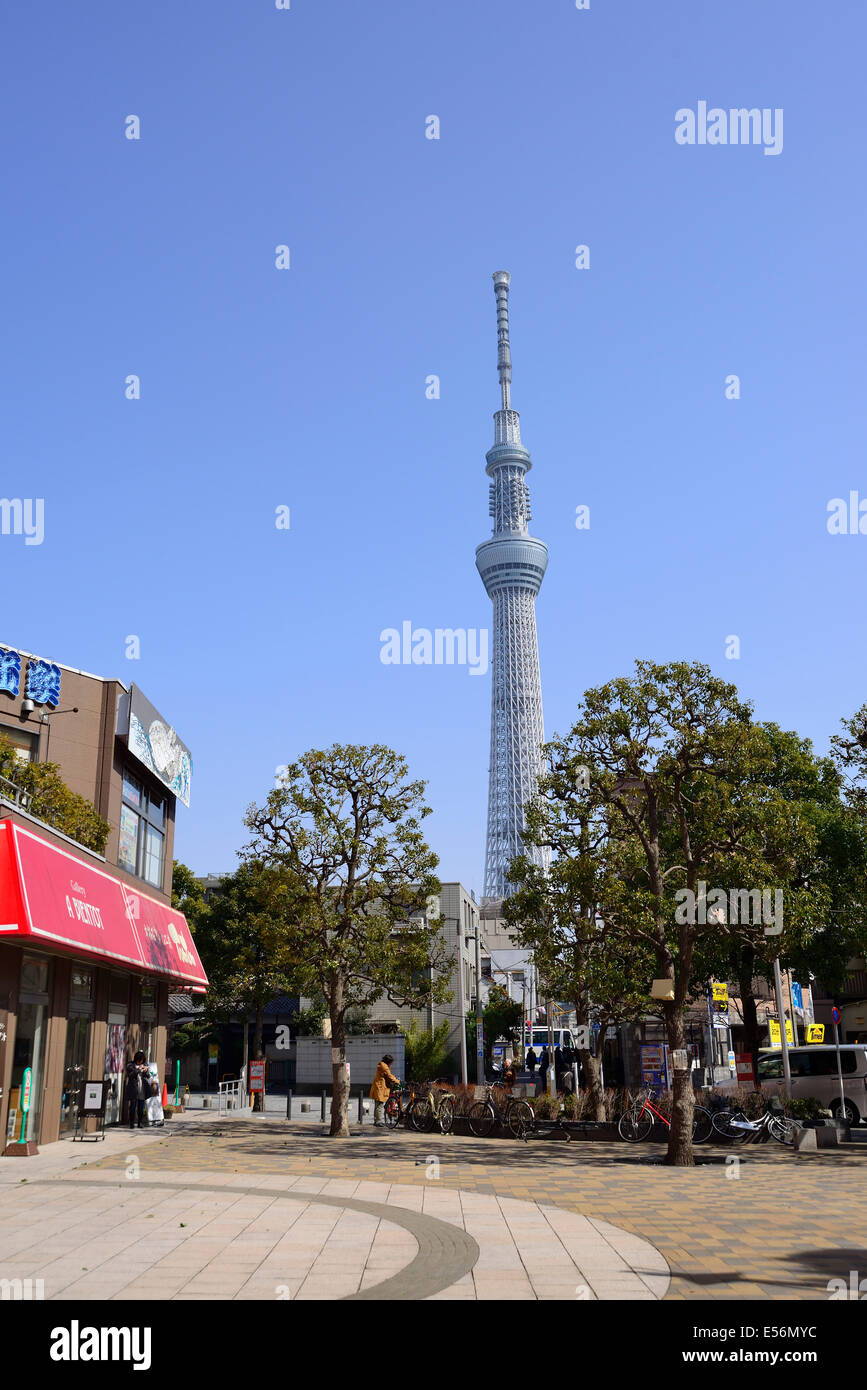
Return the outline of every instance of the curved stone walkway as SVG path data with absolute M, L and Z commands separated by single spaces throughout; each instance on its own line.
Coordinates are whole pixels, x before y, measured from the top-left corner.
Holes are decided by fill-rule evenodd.
M 661 1299 L 669 1286 L 667 1262 L 650 1243 L 613 1225 L 548 1204 L 440 1187 L 281 1176 L 162 1171 L 159 1175 L 95 1178 L 92 1168 L 7 1189 L 0 1201 L 0 1243 L 5 1277 L 43 1279 L 46 1298 L 114 1300 L 273 1299 Z

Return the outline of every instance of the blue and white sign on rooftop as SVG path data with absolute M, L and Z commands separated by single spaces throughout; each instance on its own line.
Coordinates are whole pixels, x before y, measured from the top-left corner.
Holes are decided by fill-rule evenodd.
M 59 703 L 61 687 L 61 673 L 59 665 L 30 656 L 27 660 L 27 671 L 25 695 L 35 703 L 56 708 Z M 0 648 L 0 689 L 15 697 L 20 694 L 21 682 L 22 654 L 15 650 Z

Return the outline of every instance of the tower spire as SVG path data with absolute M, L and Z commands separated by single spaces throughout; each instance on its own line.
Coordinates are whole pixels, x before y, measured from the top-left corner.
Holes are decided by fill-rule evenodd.
M 493 606 L 493 658 L 489 789 L 484 898 L 489 903 L 500 901 L 509 893 L 508 869 L 512 860 L 521 853 L 545 867 L 549 863 L 548 851 L 522 845 L 525 804 L 536 794 L 542 763 L 544 733 L 535 610 L 535 601 L 547 567 L 547 546 L 529 534 L 530 499 L 525 477 L 531 466 L 530 454 L 521 442 L 519 416 L 510 403 L 511 367 L 508 306 L 510 273 L 498 270 L 493 277 L 497 305 L 498 367 L 502 405 L 494 415 L 494 444 L 486 456 L 493 535 L 476 549 L 476 565 Z
M 505 411 L 510 409 L 511 361 L 509 334 L 509 321 L 508 298 L 510 279 L 509 271 L 497 271 L 493 275 L 497 305 L 498 357 L 498 373 L 501 391 L 501 408 Z

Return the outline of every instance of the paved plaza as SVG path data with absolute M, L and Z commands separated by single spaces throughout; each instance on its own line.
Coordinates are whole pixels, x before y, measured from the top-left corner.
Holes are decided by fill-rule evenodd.
M 662 1154 L 659 1144 L 634 1149 L 623 1144 L 428 1136 L 355 1127 L 350 1140 L 331 1140 L 319 1126 L 266 1116 L 220 1117 L 202 1112 L 177 1116 L 162 1129 L 144 1133 L 110 1132 L 104 1144 L 54 1144 L 32 1159 L 0 1159 L 0 1278 L 43 1280 L 45 1299 L 494 1299 L 828 1299 L 828 1279 L 867 1269 L 867 1148 L 798 1156 L 776 1145 L 698 1152 L 719 1161 L 691 1170 L 671 1170 L 647 1161 Z

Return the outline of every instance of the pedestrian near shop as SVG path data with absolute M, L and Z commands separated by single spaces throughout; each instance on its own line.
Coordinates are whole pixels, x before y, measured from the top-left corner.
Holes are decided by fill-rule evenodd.
M 536 1095 L 544 1094 L 547 1088 L 547 1075 L 549 1067 L 549 1055 L 547 1047 L 543 1047 L 539 1060 L 539 1072 L 536 1081 Z
M 369 1092 L 369 1097 L 374 1100 L 374 1127 L 384 1127 L 384 1106 L 389 1096 L 390 1087 L 400 1086 L 399 1079 L 393 1075 L 390 1069 L 391 1065 L 394 1061 L 394 1057 L 386 1053 L 379 1062 L 375 1076 Z
M 146 1077 L 146 1060 L 143 1051 L 138 1051 L 131 1062 L 126 1065 L 127 1093 L 129 1112 L 129 1128 L 145 1127 L 144 1115 L 146 1098 L 149 1091 L 149 1084 Z
M 531 1077 L 533 1076 L 537 1062 L 537 1056 L 532 1046 L 526 1051 L 525 1063 L 527 1071 L 529 1072 Z

